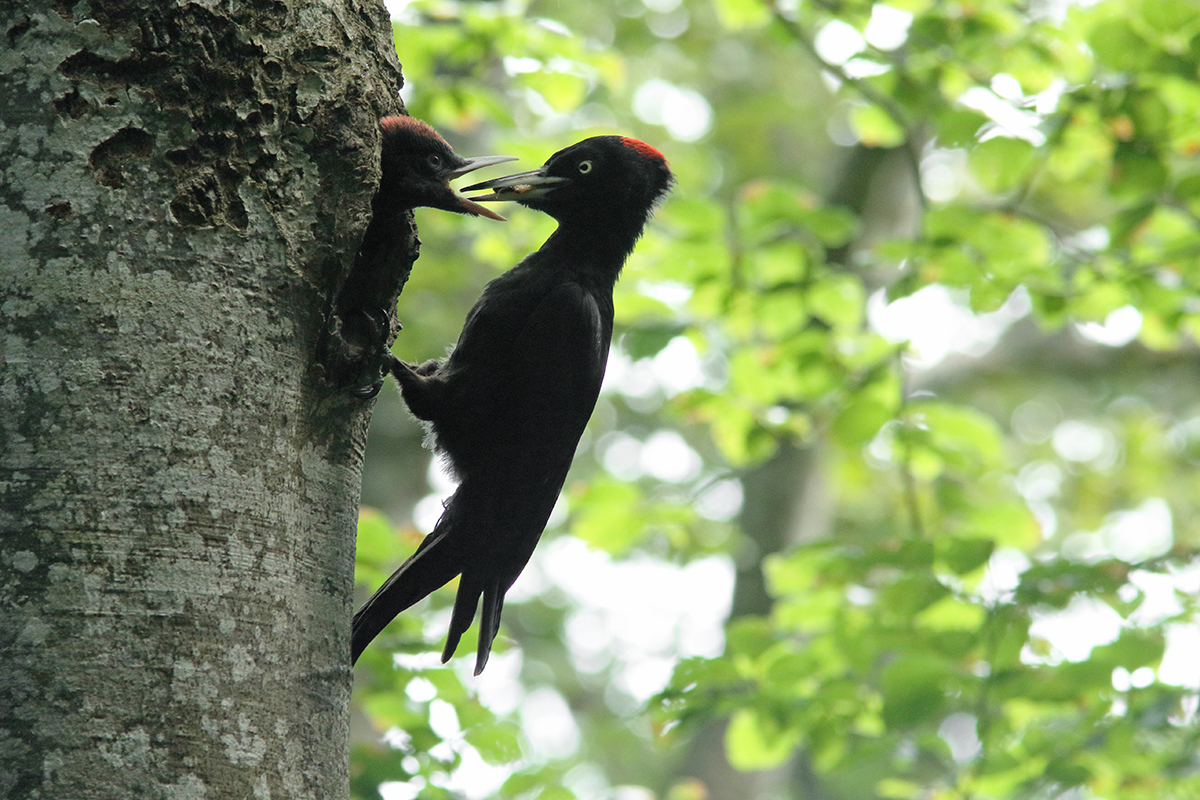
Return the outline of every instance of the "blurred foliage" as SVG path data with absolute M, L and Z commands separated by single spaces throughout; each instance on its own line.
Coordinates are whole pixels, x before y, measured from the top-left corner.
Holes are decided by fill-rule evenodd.
M 414 1 L 394 25 L 409 111 L 443 131 L 460 152 L 517 154 L 527 169 L 584 135 L 615 131 L 649 140 L 667 154 L 680 185 L 655 218 L 617 285 L 617 360 L 546 540 L 573 535 L 616 559 L 649 558 L 679 566 L 716 555 L 764 577 L 769 613 L 734 606 L 720 655 L 663 644 L 674 674 L 648 703 L 629 687 L 629 658 L 601 640 L 603 616 L 570 591 L 573 578 L 530 565 L 528 593 L 507 607 L 497 654 L 482 680 L 436 662 L 455 583 L 397 620 L 365 654 L 356 672 L 356 704 L 369 726 L 352 751 L 355 797 L 451 796 L 525 798 L 613 797 L 620 786 L 675 800 L 723 796 L 696 777 L 695 763 L 726 761 L 739 771 L 785 770 L 769 796 L 833 798 L 1188 798 L 1200 796 L 1197 677 L 1158 669 L 1196 619 L 1200 424 L 1200 5 L 1194 0 L 890 0 L 603 0 L 597 3 Z M 442 355 L 483 284 L 540 244 L 553 222 L 513 207 L 507 224 L 418 211 L 424 250 L 398 308 L 405 327 L 395 351 L 410 361 Z M 815 454 L 826 511 L 769 542 L 737 512 L 738 497 L 751 495 L 758 469 L 795 447 Z M 937 286 L 973 321 L 993 320 L 993 337 L 980 346 L 943 324 L 947 357 L 933 364 L 868 322 L 869 310 L 921 299 Z M 420 533 L 364 508 L 359 534 L 359 580 L 373 588 L 414 548 Z M 523 707 L 548 695 L 569 710 L 575 733 L 535 736 Z M 723 724 L 723 753 L 698 753 L 705 732 Z M 650 445 L 666 448 L 665 467 L 645 464 Z M 581 629 L 599 643 L 587 654 L 574 645 Z M 663 378 L 682 362 L 691 376 Z M 1062 629 L 1086 642 L 1073 650 Z

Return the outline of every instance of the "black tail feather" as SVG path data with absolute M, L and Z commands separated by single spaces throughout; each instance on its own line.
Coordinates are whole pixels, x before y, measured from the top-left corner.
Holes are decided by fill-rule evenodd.
M 493 641 L 498 632 L 505 591 L 500 585 L 498 580 L 493 580 L 485 589 L 483 593 L 483 607 L 480 622 L 480 626 L 476 665 L 474 675 L 479 676 L 488 662 Z
M 443 663 L 447 662 L 454 654 L 462 635 L 469 627 L 475 615 L 481 590 L 476 582 L 467 575 L 463 575 L 456 597 L 446 643 L 441 658 Z
M 356 661 L 368 644 L 400 613 L 455 577 L 462 569 L 461 556 L 444 543 L 451 527 L 444 516 L 432 533 L 425 538 L 415 553 L 396 570 L 354 616 L 352 627 L 352 665 Z
M 512 536 L 485 524 L 489 515 L 488 496 L 482 496 L 474 487 L 464 483 L 456 491 L 434 529 L 421 543 L 414 554 L 396 570 L 354 616 L 352 628 L 352 663 L 356 662 L 365 648 L 396 616 L 458 575 L 462 574 L 441 659 L 444 664 L 454 655 L 462 637 L 474 620 L 481 596 L 483 601 L 474 675 L 479 675 L 486 665 L 499 627 L 505 594 L 526 562 L 537 537 L 526 537 L 527 550 L 517 552 L 518 564 L 511 553 L 494 552 L 481 559 L 480 551 L 491 535 Z

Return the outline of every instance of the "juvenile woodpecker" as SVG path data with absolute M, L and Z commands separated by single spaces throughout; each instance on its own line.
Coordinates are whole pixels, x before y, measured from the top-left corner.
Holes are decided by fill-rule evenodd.
M 408 116 L 390 116 L 381 120 L 381 180 L 372 202 L 372 217 L 355 257 L 354 264 L 338 295 L 335 308 L 345 349 L 326 360 L 333 365 L 335 382 L 357 397 L 372 398 L 380 389 L 388 359 L 389 307 L 393 307 L 406 276 L 410 244 L 402 218 L 414 207 L 429 207 L 504 221 L 503 217 L 456 192 L 448 182 L 480 168 L 517 159 L 506 156 L 460 157 L 429 124 Z

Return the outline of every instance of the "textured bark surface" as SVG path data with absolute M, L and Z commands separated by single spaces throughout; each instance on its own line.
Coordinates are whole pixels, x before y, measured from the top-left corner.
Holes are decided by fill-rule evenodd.
M 377 175 L 378 117 L 398 110 L 399 72 L 383 7 L 353 0 L 180 3 L 23 3 L 0 14 L 0 499 L 0 798 L 334 798 L 345 795 L 350 603 L 360 464 L 369 405 L 340 397 L 325 386 L 313 356 L 331 298 L 361 235 Z

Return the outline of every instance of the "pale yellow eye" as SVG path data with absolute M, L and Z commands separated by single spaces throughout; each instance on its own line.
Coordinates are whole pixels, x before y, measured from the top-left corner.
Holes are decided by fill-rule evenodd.
M 589 160 L 584 160 L 579 164 L 578 169 L 581 174 L 587 174 L 591 172 L 593 168 L 593 163 Z

